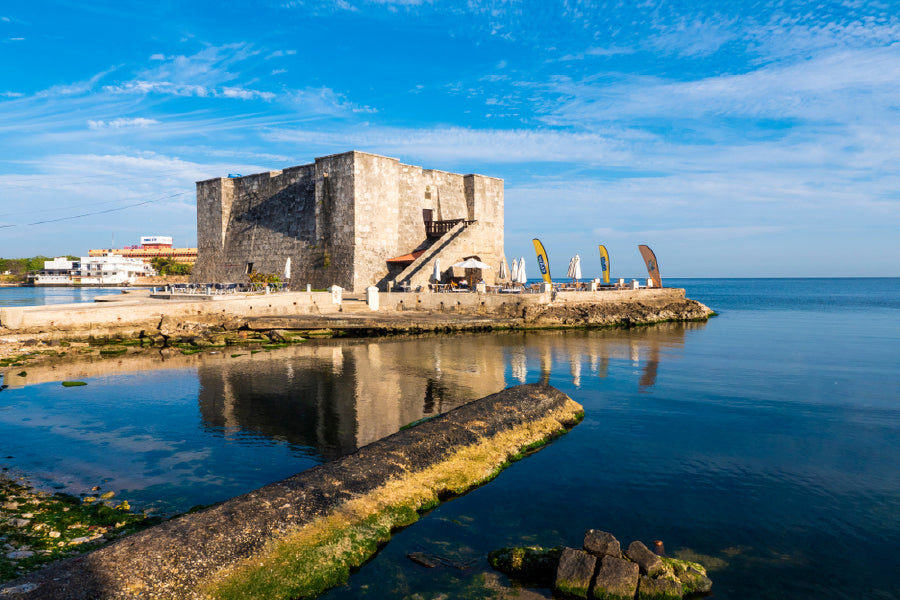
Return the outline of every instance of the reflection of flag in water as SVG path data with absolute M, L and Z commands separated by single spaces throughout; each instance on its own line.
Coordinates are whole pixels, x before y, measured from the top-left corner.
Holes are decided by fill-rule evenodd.
M 654 253 L 647 245 L 639 245 L 639 249 L 647 267 L 648 273 L 650 278 L 653 282 L 654 287 L 662 287 L 661 276 L 659 272 L 658 262 L 657 261 Z
M 603 245 L 599 245 L 599 250 L 601 262 L 601 267 L 603 280 L 605 284 L 610 284 L 610 265 L 609 256 L 606 247 Z
M 519 381 L 519 383 L 525 383 L 527 379 L 527 363 L 524 349 L 516 350 L 511 359 L 511 372 L 513 377 Z
M 552 283 L 550 272 L 548 256 L 542 244 L 539 239 L 534 238 L 533 243 L 537 256 L 538 267 L 545 283 Z

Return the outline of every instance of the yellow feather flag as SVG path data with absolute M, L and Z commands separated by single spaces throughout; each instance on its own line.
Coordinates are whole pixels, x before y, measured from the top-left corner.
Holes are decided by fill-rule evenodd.
M 539 268 L 545 283 L 552 284 L 550 272 L 548 256 L 542 244 L 539 239 L 534 238 L 533 243 L 537 256 L 537 260 Z
M 599 250 L 601 262 L 601 267 L 603 280 L 605 284 L 610 284 L 610 277 L 611 269 L 609 255 L 605 246 L 603 245 L 599 245 Z

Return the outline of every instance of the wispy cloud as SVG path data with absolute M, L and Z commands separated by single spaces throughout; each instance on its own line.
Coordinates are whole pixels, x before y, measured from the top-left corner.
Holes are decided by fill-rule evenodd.
M 460 127 L 443 127 L 415 129 L 380 127 L 356 127 L 338 131 L 318 131 L 307 129 L 271 129 L 263 134 L 269 141 L 299 144 L 322 148 L 350 147 L 402 156 L 410 156 L 436 164 L 449 161 L 454 163 L 469 162 L 509 163 L 534 161 L 543 162 L 586 162 L 593 164 L 607 162 L 619 164 L 627 161 L 628 154 L 622 142 L 593 133 L 571 133 L 549 130 L 510 130 L 476 129 Z
M 142 128 L 146 128 L 159 123 L 157 120 L 144 118 L 120 118 L 107 121 L 101 120 L 89 120 L 88 124 L 90 128 L 95 130 L 104 129 Z

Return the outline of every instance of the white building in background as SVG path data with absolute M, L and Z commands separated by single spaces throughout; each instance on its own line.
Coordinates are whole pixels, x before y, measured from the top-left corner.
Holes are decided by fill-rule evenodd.
M 156 275 L 155 270 L 141 259 L 112 254 L 101 256 L 82 257 L 78 260 L 69 260 L 64 257 L 57 257 L 44 263 L 45 268 L 30 275 L 35 286 L 70 285 L 109 286 L 133 285 L 139 278 Z

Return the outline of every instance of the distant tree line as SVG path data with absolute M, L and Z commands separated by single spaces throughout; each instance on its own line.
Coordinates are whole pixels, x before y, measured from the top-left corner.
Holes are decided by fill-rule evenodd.
M 0 258 L 0 275 L 9 272 L 8 279 L 17 280 L 24 280 L 27 272 L 39 270 L 44 268 L 44 262 L 53 258 L 39 255 L 34 257 L 26 258 Z M 67 257 L 71 259 L 78 257 Z
M 25 258 L 0 258 L 0 280 L 11 283 L 25 281 L 28 273 L 34 271 L 38 271 L 44 268 L 44 262 L 53 258 L 40 255 L 35 257 Z M 192 265 L 185 263 L 177 263 L 172 258 L 157 257 L 150 262 L 159 275 L 187 275 L 191 273 Z M 80 260 L 78 256 L 67 255 L 66 259 L 75 261 Z
M 175 262 L 172 258 L 162 257 L 156 257 L 151 260 L 151 264 L 159 275 L 189 275 L 192 269 L 192 265 L 188 263 L 181 263 Z

